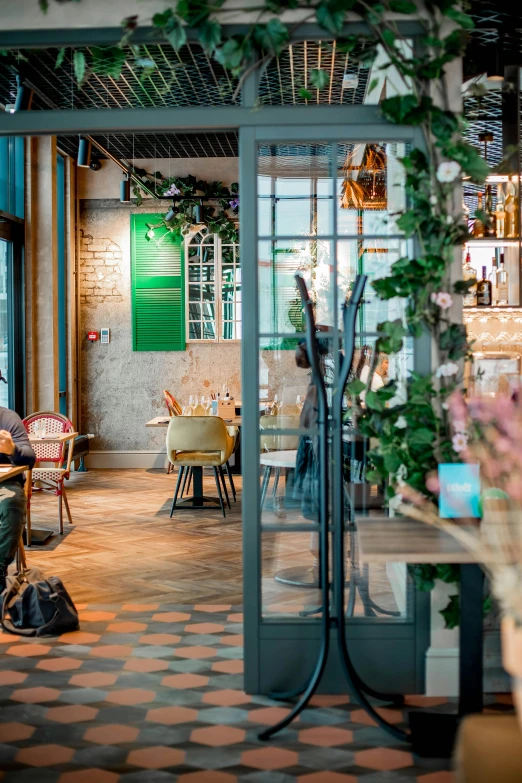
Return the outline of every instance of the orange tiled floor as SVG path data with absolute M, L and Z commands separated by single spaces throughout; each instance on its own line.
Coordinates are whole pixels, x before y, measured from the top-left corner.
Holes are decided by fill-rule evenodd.
M 445 761 L 414 758 L 408 747 L 397 743 L 372 724 L 362 709 L 347 696 L 316 696 L 300 719 L 267 744 L 256 739 L 259 731 L 285 714 L 288 708 L 242 692 L 241 614 L 232 605 L 170 606 L 130 605 L 122 606 L 85 606 L 81 608 L 82 631 L 36 642 L 0 634 L 0 783 L 247 783 L 385 783 L 449 783 L 454 779 Z M 407 708 L 444 708 L 445 699 L 409 698 Z M 404 719 L 402 711 L 385 709 L 386 718 L 400 725 Z M 509 703 L 497 703 L 496 710 L 510 710 Z

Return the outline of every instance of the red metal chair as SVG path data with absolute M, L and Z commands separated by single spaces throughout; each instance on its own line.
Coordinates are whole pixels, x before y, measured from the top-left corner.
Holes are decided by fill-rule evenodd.
M 32 471 L 32 491 L 44 491 L 56 495 L 58 499 L 59 532 L 63 535 L 63 519 L 62 498 L 65 505 L 66 511 L 69 523 L 73 523 L 65 490 L 64 481 L 69 478 L 73 451 L 73 441 L 58 443 L 47 443 L 43 440 L 39 442 L 33 442 L 32 446 L 36 456 L 36 465 Z M 57 435 L 74 432 L 73 424 L 68 418 L 58 413 L 42 411 L 32 414 L 23 420 L 24 425 L 28 434 L 35 434 L 35 422 L 45 422 L 46 435 Z M 39 463 L 54 463 L 42 467 L 38 467 Z M 66 462 L 66 468 L 62 467 Z

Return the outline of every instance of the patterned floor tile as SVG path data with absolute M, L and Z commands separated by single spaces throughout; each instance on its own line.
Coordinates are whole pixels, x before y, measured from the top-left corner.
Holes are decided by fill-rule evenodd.
M 353 783 L 453 783 L 448 761 L 416 759 L 406 747 L 375 726 L 358 704 L 347 695 L 315 695 L 298 720 L 267 743 L 259 742 L 258 732 L 287 715 L 290 707 L 272 702 L 268 697 L 246 695 L 242 688 L 241 615 L 226 604 L 201 604 L 195 607 L 155 604 L 85 605 L 81 631 L 41 642 L 10 639 L 0 650 L 0 783 L 157 783 Z M 405 708 L 449 711 L 455 707 L 445 698 L 407 697 Z M 379 706 L 380 713 L 395 725 L 404 725 L 403 710 Z M 511 701 L 507 699 L 488 702 L 490 710 L 512 710 Z

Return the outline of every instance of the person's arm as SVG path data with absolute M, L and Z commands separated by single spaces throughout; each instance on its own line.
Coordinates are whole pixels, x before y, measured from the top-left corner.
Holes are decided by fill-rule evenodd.
M 7 429 L 0 430 L 0 452 L 5 454 L 13 465 L 26 465 L 31 468 L 35 465 L 36 458 L 35 454 L 29 441 L 28 436 L 22 421 L 14 412 L 6 423 Z

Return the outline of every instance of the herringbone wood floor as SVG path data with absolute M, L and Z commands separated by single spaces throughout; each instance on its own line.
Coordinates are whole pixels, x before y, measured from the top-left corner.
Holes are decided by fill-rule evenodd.
M 219 508 L 209 508 L 202 511 L 177 511 L 170 519 L 170 510 L 176 475 L 154 470 L 92 470 L 87 473 L 73 473 L 66 487 L 74 525 L 65 522 L 65 536 L 56 535 L 43 547 L 32 547 L 28 552 L 28 565 L 39 566 L 47 574 L 61 577 L 76 602 L 101 604 L 151 603 L 240 605 L 242 597 L 241 476 L 234 477 L 239 499 L 223 518 Z M 268 502 L 263 513 L 263 523 L 279 521 L 289 529 L 286 533 L 264 533 L 261 555 L 263 612 L 267 616 L 298 615 L 300 611 L 319 606 L 320 598 L 317 590 L 289 586 L 277 578 L 285 569 L 297 566 L 305 574 L 310 571 L 314 560 L 314 535 L 292 531 L 292 523 L 303 521 L 299 508 L 286 507 L 280 493 L 277 505 Z M 32 526 L 58 530 L 56 497 L 34 493 L 32 503 Z M 371 566 L 371 595 L 383 609 L 397 610 L 395 599 L 384 566 Z M 204 480 L 205 495 L 216 495 L 213 475 L 207 474 Z M 364 606 L 359 593 L 353 610 L 357 616 L 364 613 Z
M 44 547 L 33 547 L 28 552 L 28 564 L 40 566 L 46 573 L 59 575 L 78 602 L 114 603 L 126 602 L 214 603 L 241 604 L 241 502 L 233 503 L 224 520 L 219 509 L 194 512 L 183 511 L 169 517 L 176 477 L 162 471 L 132 470 L 90 471 L 86 473 L 72 473 L 67 490 L 74 525 L 70 526 L 65 519 L 65 536 L 56 536 Z M 58 530 L 56 497 L 35 493 L 32 503 L 32 526 Z M 205 478 L 205 493 L 212 496 L 216 495 L 213 477 Z M 239 491 L 241 486 L 241 476 L 234 480 Z

